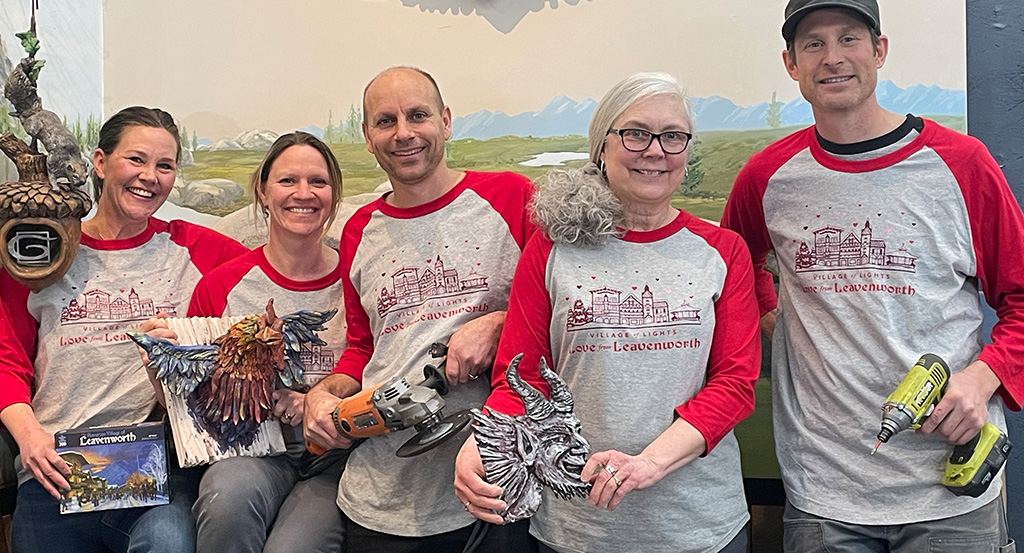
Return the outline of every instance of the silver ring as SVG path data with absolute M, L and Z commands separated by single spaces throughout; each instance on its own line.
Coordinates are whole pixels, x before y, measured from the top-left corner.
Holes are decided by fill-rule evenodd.
M 469 506 L 471 505 L 471 501 L 467 501 L 464 503 L 464 507 L 466 511 L 469 511 Z
M 610 465 L 605 465 L 604 470 L 608 474 L 610 478 L 614 478 L 615 474 L 618 471 Z
M 290 420 L 294 418 L 294 414 L 285 412 L 284 418 Z
M 468 376 L 469 380 L 476 380 L 479 376 L 480 375 L 473 374 L 469 374 Z

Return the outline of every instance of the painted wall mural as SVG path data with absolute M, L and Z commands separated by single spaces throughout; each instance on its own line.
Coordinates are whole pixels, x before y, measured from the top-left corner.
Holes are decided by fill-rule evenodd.
M 171 112 L 179 122 L 187 152 L 175 190 L 160 216 L 186 218 L 209 226 L 248 205 L 247 179 L 277 135 L 301 128 L 326 140 L 342 162 L 346 197 L 371 192 L 387 179 L 361 141 L 361 92 L 370 78 L 391 65 L 416 65 L 434 74 L 453 113 L 453 137 L 445 151 L 449 165 L 460 169 L 513 170 L 534 178 L 559 165 L 581 165 L 587 157 L 586 130 L 597 101 L 616 82 L 635 71 L 665 71 L 675 75 L 691 91 L 698 135 L 692 146 L 689 176 L 677 193 L 676 204 L 702 217 L 718 219 L 738 169 L 754 151 L 812 121 L 810 109 L 783 68 L 781 28 L 785 1 L 615 0 L 314 0 L 300 3 L 265 0 L 210 2 L 199 0 L 86 0 L 60 3 L 43 1 L 38 16 L 47 69 L 41 88 L 46 104 L 82 129 L 128 105 L 159 106 Z M 876 90 L 880 102 L 886 109 L 928 117 L 962 131 L 966 129 L 966 0 L 881 1 L 882 31 L 890 37 L 890 52 Z M 5 0 L 0 6 L 0 73 L 19 57 L 13 33 L 28 28 L 29 1 Z M 858 264 L 887 263 L 902 247 L 912 254 L 913 247 L 896 242 L 877 245 L 858 228 L 837 230 L 834 237 L 857 239 L 848 248 Z M 742 440 L 766 439 L 770 380 L 759 383 L 757 419 Z M 811 271 L 830 259 L 811 228 L 804 262 Z M 745 470 L 754 475 L 770 473 L 771 445 L 764 445 L 765 459 L 744 455 Z M 0 107 L 0 127 L 7 123 Z

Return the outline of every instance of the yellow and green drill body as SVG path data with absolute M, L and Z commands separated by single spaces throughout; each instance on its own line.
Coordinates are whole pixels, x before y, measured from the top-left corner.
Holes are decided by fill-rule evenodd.
M 917 362 L 898 386 L 888 397 L 882 408 L 883 414 L 876 450 L 881 443 L 886 443 L 894 435 L 906 429 L 917 429 L 932 412 L 943 396 L 951 374 L 947 365 L 938 355 L 925 354 Z M 964 445 L 956 446 L 946 465 L 942 483 L 954 494 L 978 497 L 985 491 L 1007 458 L 1012 444 L 1004 433 L 991 423 L 986 423 L 979 434 Z

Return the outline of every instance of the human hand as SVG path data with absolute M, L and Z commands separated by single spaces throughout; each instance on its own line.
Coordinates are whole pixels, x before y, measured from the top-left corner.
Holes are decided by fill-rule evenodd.
M 314 386 L 304 397 L 303 413 L 302 420 L 305 441 L 317 444 L 325 449 L 350 448 L 353 444 L 353 440 L 340 435 L 334 425 L 332 414 L 342 400 L 319 386 Z
M 274 390 L 272 396 L 275 401 L 272 416 L 282 421 L 283 423 L 295 426 L 302 424 L 305 404 L 305 394 L 286 388 Z
M 928 418 L 917 432 L 923 434 L 937 433 L 949 442 L 959 445 L 965 444 L 979 432 L 988 419 L 988 401 L 1001 384 L 999 379 L 985 362 L 979 360 L 972 363 L 962 371 L 951 375 L 945 393 Z
M 453 333 L 449 341 L 445 372 L 449 384 L 453 386 L 478 378 L 482 374 L 490 370 L 493 365 L 498 343 L 505 319 L 505 311 L 488 313 L 466 323 Z
M 627 494 L 633 490 L 647 488 L 661 480 L 667 472 L 644 454 L 633 456 L 614 450 L 608 450 L 592 454 L 581 472 L 581 479 L 592 484 L 589 500 L 592 505 L 613 511 Z
M 499 487 L 487 483 L 485 479 L 485 473 L 474 436 L 471 435 L 462 446 L 456 459 L 455 470 L 455 495 L 464 506 L 468 512 L 478 519 L 495 524 L 504 524 L 502 517 L 495 513 L 506 509 L 506 503 L 499 498 L 503 490 Z
M 56 452 L 54 446 L 54 437 L 43 429 L 36 421 L 16 436 L 22 464 L 53 498 L 60 500 L 60 490 L 66 490 L 70 488 L 67 478 L 71 473 L 69 466 Z
M 166 321 L 168 314 L 162 311 L 155 316 L 149 318 L 140 325 L 138 330 L 150 336 L 167 340 L 174 344 L 178 344 L 176 333 L 170 329 Z M 141 347 L 136 345 L 145 366 L 149 371 L 149 359 L 145 350 Z

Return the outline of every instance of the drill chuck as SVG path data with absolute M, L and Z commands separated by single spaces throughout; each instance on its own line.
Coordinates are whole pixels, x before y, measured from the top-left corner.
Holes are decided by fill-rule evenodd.
M 914 415 L 910 413 L 905 404 L 889 402 L 883 407 L 883 414 L 879 432 L 877 436 L 878 440 L 882 443 L 887 443 L 890 438 L 901 431 L 911 428 L 915 421 Z
M 882 423 L 881 428 L 877 436 L 878 440 L 883 443 L 887 443 L 890 438 L 899 431 L 895 424 L 885 419 Z

